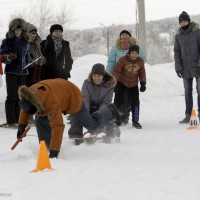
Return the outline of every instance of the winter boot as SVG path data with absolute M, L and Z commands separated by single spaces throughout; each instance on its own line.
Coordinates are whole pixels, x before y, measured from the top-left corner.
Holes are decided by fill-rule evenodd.
M 110 104 L 109 107 L 112 112 L 112 118 L 115 123 L 119 126 L 121 125 L 122 121 L 122 115 L 117 108 L 115 104 Z
M 183 120 L 179 121 L 179 124 L 188 124 L 190 120 L 190 116 L 191 117 L 188 113 Z
M 132 114 L 132 123 L 133 121 L 132 126 L 138 129 L 141 129 L 142 127 L 138 121 L 139 121 L 139 107 L 133 107 Z
M 7 123 L 9 124 L 4 124 L 6 125 L 1 127 L 13 129 L 18 129 L 18 124 L 16 123 Z
M 80 133 L 74 133 L 73 135 L 71 134 L 67 135 L 69 136 L 69 139 L 82 138 L 84 136 Z
M 122 124 L 120 125 L 124 125 L 124 126 L 128 124 L 129 119 L 125 114 L 122 119 Z
M 135 121 L 133 121 L 132 126 L 138 129 L 142 129 L 142 127 L 139 122 Z

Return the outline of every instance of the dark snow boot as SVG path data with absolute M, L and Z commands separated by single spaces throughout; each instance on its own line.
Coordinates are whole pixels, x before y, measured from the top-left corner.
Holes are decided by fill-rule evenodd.
M 133 121 L 132 126 L 138 129 L 142 129 L 142 127 L 139 122 L 135 121 Z
M 179 121 L 179 124 L 188 124 L 190 120 L 190 116 L 191 117 L 188 113 L 183 120 Z
M 117 108 L 115 104 L 110 104 L 109 107 L 112 113 L 112 118 L 115 123 L 119 126 L 121 125 L 122 121 L 122 115 Z
M 83 135 L 79 133 L 74 133 L 76 134 L 69 134 L 69 139 L 82 138 L 83 138 Z

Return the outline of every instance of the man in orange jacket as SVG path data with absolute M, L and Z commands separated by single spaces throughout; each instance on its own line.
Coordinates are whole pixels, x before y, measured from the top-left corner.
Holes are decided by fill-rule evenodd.
M 18 124 L 18 128 L 17 139 L 21 136 L 25 129 L 28 123 L 29 115 L 36 114 L 35 122 L 39 141 L 45 140 L 47 146 L 50 152 L 49 158 L 59 157 L 57 156 L 60 151 L 64 129 L 64 125 L 62 115 L 71 114 L 87 129 L 94 130 L 105 125 L 105 124 L 115 116 L 120 120 L 120 116 L 113 104 L 90 115 L 85 106 L 82 99 L 82 94 L 78 87 L 72 83 L 66 80 L 58 78 L 59 79 L 50 79 L 41 81 L 35 84 L 28 88 L 27 86 L 21 86 L 18 91 L 20 100 L 19 104 L 21 108 L 19 120 Z

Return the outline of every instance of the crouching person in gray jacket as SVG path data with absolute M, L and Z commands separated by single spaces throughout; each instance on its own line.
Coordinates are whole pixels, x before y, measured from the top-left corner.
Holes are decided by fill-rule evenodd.
M 83 100 L 87 110 L 92 114 L 96 111 L 99 111 L 110 104 L 111 104 L 113 96 L 114 86 L 116 85 L 116 81 L 113 75 L 112 75 L 105 71 L 105 68 L 103 64 L 98 63 L 93 66 L 93 67 L 88 77 L 84 82 L 82 86 L 82 88 Z M 120 135 L 120 130 L 119 128 L 113 120 L 111 120 L 103 127 L 99 128 L 95 130 L 88 130 L 91 134 L 106 133 L 106 136 L 110 138 L 115 138 L 116 141 L 119 141 Z M 71 126 L 68 132 L 69 138 L 82 138 L 83 136 L 83 127 L 76 118 L 72 118 L 71 122 Z

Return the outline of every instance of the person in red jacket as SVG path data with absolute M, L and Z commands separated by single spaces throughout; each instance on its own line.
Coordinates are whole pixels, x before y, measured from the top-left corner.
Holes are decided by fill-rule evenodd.
M 102 127 L 110 120 L 115 116 L 120 120 L 120 116 L 116 109 L 114 105 L 106 106 L 102 109 L 95 112 L 91 115 L 90 114 L 83 103 L 82 94 L 78 87 L 72 83 L 64 79 L 57 78 L 59 79 L 54 79 L 44 80 L 37 83 L 28 88 L 27 86 L 21 86 L 18 91 L 20 99 L 19 104 L 21 108 L 18 126 L 17 138 L 20 138 L 26 127 L 28 123 L 29 116 L 35 114 L 35 123 L 39 140 L 39 142 L 43 140 L 46 142 L 46 145 L 50 152 L 49 158 L 58 157 L 60 151 L 64 129 L 64 125 L 62 115 L 71 114 L 75 118 L 86 128 L 90 130 L 95 130 L 100 127 Z
M 146 90 L 146 74 L 143 60 L 139 55 L 139 46 L 137 45 L 133 45 L 129 47 L 129 49 L 128 54 L 120 58 L 118 62 L 116 64 L 112 72 L 118 82 L 115 88 L 115 97 L 114 102 L 117 107 L 120 111 L 126 113 L 127 111 L 128 113 L 126 104 L 127 98 L 126 98 L 128 95 L 128 101 L 130 102 L 132 114 L 132 124 L 135 128 L 139 129 L 143 128 L 142 127 L 139 122 L 139 104 L 140 106 L 139 96 L 138 81 L 140 81 L 140 91 L 143 92 Z

